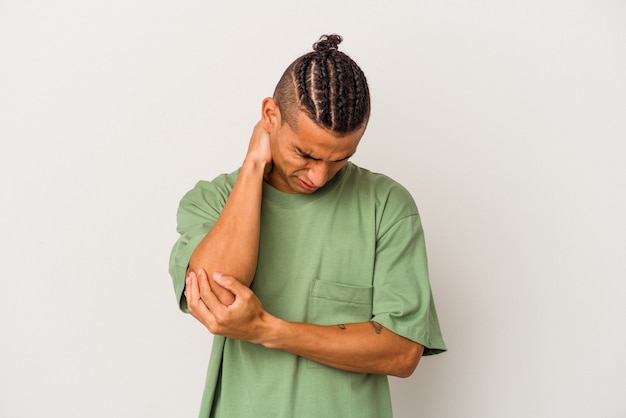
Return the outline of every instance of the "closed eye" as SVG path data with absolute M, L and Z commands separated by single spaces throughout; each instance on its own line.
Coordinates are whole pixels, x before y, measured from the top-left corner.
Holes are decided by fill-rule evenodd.
M 298 153 L 301 158 L 308 159 L 316 161 L 321 161 L 321 159 L 313 157 L 313 156 L 306 152 L 298 148 L 296 148 L 297 153 Z
M 323 160 L 315 157 L 301 149 L 297 147 L 295 147 L 295 149 L 298 154 L 301 158 L 308 159 L 315 161 L 325 161 Z M 343 158 L 336 160 L 328 161 L 328 163 L 335 163 L 342 162 L 349 159 L 352 155 L 352 154 L 349 155 Z

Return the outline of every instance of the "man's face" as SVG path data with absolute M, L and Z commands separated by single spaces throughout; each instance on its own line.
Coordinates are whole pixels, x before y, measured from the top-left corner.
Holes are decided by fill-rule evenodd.
M 304 112 L 299 112 L 297 119 L 297 128 L 293 129 L 288 123 L 281 124 L 270 136 L 273 163 L 273 167 L 267 178 L 268 183 L 278 190 L 287 193 L 312 193 L 325 185 L 346 164 L 348 160 L 356 151 L 359 142 L 366 127 L 361 128 L 354 132 L 338 137 L 318 126 Z

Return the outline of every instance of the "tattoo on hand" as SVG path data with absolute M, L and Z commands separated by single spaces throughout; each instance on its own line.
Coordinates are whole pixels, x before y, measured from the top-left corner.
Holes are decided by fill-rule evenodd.
M 374 321 L 370 321 L 370 323 L 374 329 L 377 335 L 382 333 L 383 326 L 378 323 Z
M 338 327 L 339 329 L 343 330 L 347 329 L 346 328 L 345 324 L 339 324 Z

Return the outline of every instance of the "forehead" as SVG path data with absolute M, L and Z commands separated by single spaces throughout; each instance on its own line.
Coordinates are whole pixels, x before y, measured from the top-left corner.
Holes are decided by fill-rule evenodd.
M 365 127 L 344 135 L 337 135 L 315 124 L 305 113 L 300 111 L 297 116 L 296 121 L 296 126 L 293 127 L 286 123 L 281 126 L 281 130 L 286 134 L 289 143 L 292 147 L 296 147 L 316 158 L 328 161 L 333 161 L 342 159 L 354 153 L 364 132 Z

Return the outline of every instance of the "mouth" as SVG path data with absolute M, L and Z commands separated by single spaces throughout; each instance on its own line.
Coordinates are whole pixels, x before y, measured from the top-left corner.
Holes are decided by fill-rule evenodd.
M 301 187 L 306 190 L 309 191 L 315 191 L 319 189 L 319 187 L 312 186 L 298 178 L 298 181 Z

